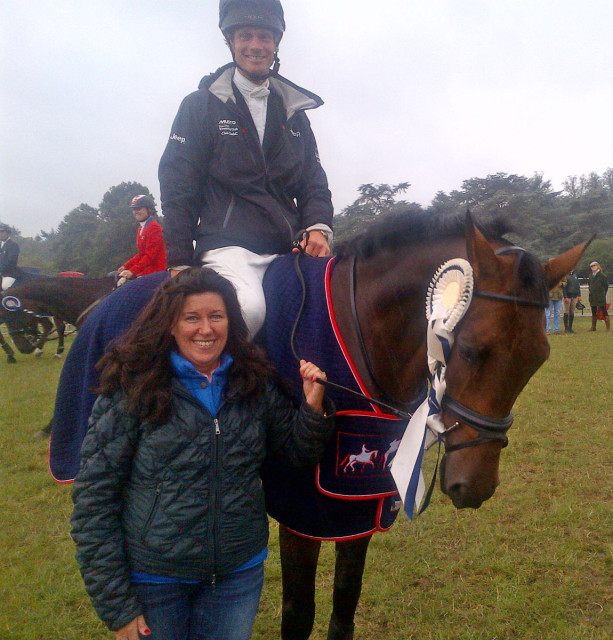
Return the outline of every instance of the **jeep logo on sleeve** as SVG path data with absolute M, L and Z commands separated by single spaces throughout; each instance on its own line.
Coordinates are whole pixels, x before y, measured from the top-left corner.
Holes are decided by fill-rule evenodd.
M 223 119 L 219 121 L 218 125 L 221 136 L 239 136 L 239 129 L 237 121 L 227 119 Z

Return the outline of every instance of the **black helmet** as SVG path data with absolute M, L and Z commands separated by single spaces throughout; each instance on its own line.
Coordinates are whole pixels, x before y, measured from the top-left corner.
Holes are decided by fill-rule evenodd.
M 155 202 L 153 197 L 149 195 L 137 195 L 131 200 L 130 208 L 145 208 L 155 210 Z
M 270 29 L 277 33 L 280 40 L 285 30 L 284 12 L 280 0 L 220 0 L 219 13 L 219 27 L 225 37 L 230 29 L 246 26 L 251 26 Z
M 10 234 L 11 232 L 9 225 L 2 223 L 0 223 L 0 232 L 4 232 Z

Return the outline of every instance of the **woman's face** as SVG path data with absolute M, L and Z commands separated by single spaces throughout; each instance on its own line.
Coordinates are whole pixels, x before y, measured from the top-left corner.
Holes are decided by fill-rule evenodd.
M 210 293 L 193 294 L 186 297 L 178 318 L 171 330 L 181 356 L 187 360 L 201 373 L 210 378 L 214 370 L 219 366 L 221 355 L 227 343 L 229 324 L 226 308 L 222 297 L 216 293 Z

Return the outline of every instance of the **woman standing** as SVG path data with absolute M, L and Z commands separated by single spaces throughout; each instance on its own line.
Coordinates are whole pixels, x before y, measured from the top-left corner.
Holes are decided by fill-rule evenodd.
M 315 379 L 326 377 L 315 365 L 300 361 L 305 401 L 298 411 L 278 386 L 273 371 L 257 347 L 248 341 L 248 333 L 232 284 L 210 269 L 189 268 L 163 284 L 127 334 L 112 346 L 101 361 L 101 384 L 81 453 L 81 467 L 74 486 L 73 537 L 84 582 L 99 616 L 115 632 L 116 640 L 137 640 L 141 635 L 156 640 L 245 640 L 250 637 L 263 583 L 263 562 L 267 554 L 268 524 L 259 472 L 266 455 L 277 455 L 303 466 L 317 461 L 331 432 L 333 408 Z
M 592 325 L 589 331 L 596 331 L 596 325 L 599 312 L 606 323 L 606 330 L 610 332 L 610 320 L 607 309 L 606 298 L 608 287 L 608 280 L 597 261 L 589 263 L 592 273 L 589 278 L 589 301 L 592 313 Z

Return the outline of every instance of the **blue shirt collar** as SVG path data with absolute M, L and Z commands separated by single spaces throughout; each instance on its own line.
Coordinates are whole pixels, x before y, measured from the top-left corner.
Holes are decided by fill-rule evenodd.
M 197 371 L 193 364 L 184 358 L 175 351 L 171 351 L 171 363 L 175 374 L 179 377 L 203 379 L 207 377 Z M 213 373 L 213 378 L 212 382 L 219 378 L 225 378 L 229 368 L 233 362 L 232 358 L 228 353 L 223 353 L 220 360 L 220 365 Z

